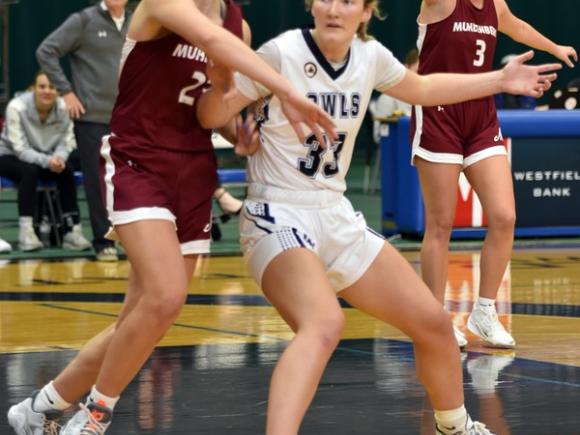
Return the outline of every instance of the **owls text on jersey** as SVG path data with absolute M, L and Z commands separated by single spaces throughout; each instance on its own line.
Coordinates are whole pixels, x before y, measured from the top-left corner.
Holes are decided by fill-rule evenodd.
M 336 68 L 327 61 L 318 47 L 308 29 L 288 31 L 268 42 L 258 51 L 271 66 L 291 81 L 295 88 L 328 112 L 336 124 L 340 139 L 326 148 L 322 148 L 313 135 L 308 136 L 304 144 L 299 144 L 292 128 L 283 114 L 279 100 L 275 97 L 266 98 L 262 112 L 261 134 L 262 144 L 258 152 L 249 159 L 248 168 L 250 182 L 293 190 L 313 190 L 328 189 L 340 192 L 346 191 L 345 179 L 351 160 L 356 137 L 359 130 L 373 90 L 383 91 L 397 84 L 405 77 L 405 68 L 386 47 L 374 40 L 365 42 L 357 38 L 354 39 L 344 65 Z M 237 75 L 236 80 L 239 91 L 252 100 L 268 97 L 271 93 L 260 85 L 241 75 Z

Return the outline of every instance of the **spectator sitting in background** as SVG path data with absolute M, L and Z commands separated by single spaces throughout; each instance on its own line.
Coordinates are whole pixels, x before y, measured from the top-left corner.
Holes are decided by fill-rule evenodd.
M 37 49 L 36 56 L 41 67 L 64 98 L 71 117 L 75 120 L 74 127 L 83 179 L 93 234 L 93 244 L 97 261 L 118 261 L 118 256 L 114 242 L 106 239 L 105 234 L 109 231 L 110 225 L 102 198 L 99 177 L 99 162 L 102 137 L 110 133 L 109 123 L 116 97 L 122 47 L 125 40 L 131 14 L 126 9 L 127 0 L 104 0 L 69 16 L 67 20 L 44 40 Z M 70 61 L 72 84 L 67 78 L 60 64 L 59 59 L 66 56 Z
M 36 76 L 31 91 L 25 92 L 11 100 L 6 109 L 6 118 L 0 141 L 0 175 L 13 180 L 18 184 L 19 246 L 21 251 L 32 251 L 44 247 L 34 231 L 33 220 L 36 203 L 36 188 L 38 179 L 54 180 L 59 190 L 63 213 L 63 226 L 64 230 L 63 247 L 67 249 L 82 250 L 90 248 L 91 244 L 82 235 L 74 175 L 71 169 L 65 165 L 70 152 L 76 147 L 73 129 L 73 124 L 67 112 L 63 99 L 58 97 L 56 89 L 49 81 L 45 73 L 39 72 Z
M 537 102 L 535 98 L 527 96 L 514 95 L 506 93 L 502 93 L 500 94 L 496 94 L 494 97 L 497 109 L 522 109 L 533 110 L 536 108 Z M 502 68 L 511 60 L 518 55 L 512 54 L 508 54 L 502 58 L 501 62 Z
M 410 104 L 404 102 L 381 93 L 374 106 L 373 115 L 374 118 L 385 118 L 391 116 L 402 116 L 400 115 L 410 116 L 412 107 Z M 419 63 L 419 54 L 417 49 L 413 48 L 406 55 L 404 64 L 406 68 L 414 72 L 417 72 Z

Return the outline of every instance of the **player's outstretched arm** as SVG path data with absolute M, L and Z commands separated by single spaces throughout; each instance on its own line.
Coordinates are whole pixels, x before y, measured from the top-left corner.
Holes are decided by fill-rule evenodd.
M 477 74 L 452 74 L 442 73 L 420 76 L 410 71 L 406 72 L 405 78 L 397 85 L 389 89 L 384 93 L 411 104 L 425 106 L 432 106 L 450 104 L 477 99 L 503 92 L 518 95 L 531 96 L 537 98 L 542 96 L 544 92 L 550 88 L 557 75 L 554 71 L 561 69 L 562 64 L 547 64 L 534 66 L 524 64 L 533 57 L 533 50 L 513 58 L 502 70 Z
M 575 49 L 570 46 L 558 45 L 540 33 L 532 26 L 514 15 L 509 8 L 505 0 L 495 0 L 499 23 L 499 31 L 509 36 L 514 40 L 530 47 L 550 53 L 570 67 L 574 67 L 573 61 L 578 62 L 578 55 Z
M 205 51 L 207 55 L 217 63 L 238 71 L 262 84 L 269 89 L 280 99 L 284 111 L 301 140 L 304 136 L 301 124 L 305 124 L 322 139 L 321 130 L 327 131 L 332 137 L 336 137 L 335 127 L 330 117 L 322 110 L 304 97 L 297 94 L 290 82 L 275 71 L 263 60 L 240 40 L 231 33 L 214 23 L 201 13 L 192 0 L 142 0 L 141 6 L 145 16 L 141 22 L 157 22 L 164 28 L 176 33 Z

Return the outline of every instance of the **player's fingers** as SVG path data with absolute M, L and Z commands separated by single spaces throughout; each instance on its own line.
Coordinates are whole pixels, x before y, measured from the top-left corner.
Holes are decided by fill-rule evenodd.
M 303 144 L 305 141 L 305 135 L 302 126 L 300 122 L 291 122 L 291 125 L 298 138 L 300 143 Z
M 537 78 L 537 82 L 539 83 L 552 82 L 556 80 L 557 76 L 557 74 L 544 74 L 546 75 L 541 75 Z
M 243 120 L 242 116 L 239 114 L 235 116 L 235 123 L 237 128 L 241 127 L 242 126 L 244 121 Z
M 524 63 L 530 60 L 534 57 L 534 51 L 532 50 L 530 50 L 518 56 L 516 58 L 519 63 Z
M 336 130 L 336 126 L 330 115 L 323 111 L 322 112 L 319 118 L 318 123 L 331 139 L 334 141 L 338 140 L 338 135 Z
M 564 61 L 568 67 L 573 68 L 574 66 L 574 64 L 567 55 L 564 59 Z
M 313 123 L 308 123 L 308 126 L 314 135 L 316 136 L 317 140 L 322 148 L 327 148 L 327 144 L 324 135 L 322 131 L 317 124 Z
M 548 64 L 543 64 L 538 66 L 537 69 L 539 73 L 546 73 L 561 70 L 562 68 L 562 64 L 558 63 L 552 63 Z

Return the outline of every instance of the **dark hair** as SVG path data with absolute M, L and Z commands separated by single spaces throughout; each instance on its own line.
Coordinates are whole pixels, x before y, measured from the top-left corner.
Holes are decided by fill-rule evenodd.
M 404 62 L 407 67 L 413 65 L 419 61 L 419 53 L 417 48 L 412 48 L 407 54 Z
M 42 70 L 38 70 L 34 77 L 34 79 L 31 85 L 31 87 L 34 87 L 36 85 L 38 78 L 42 75 L 46 76 L 50 83 L 52 84 L 47 74 Z

